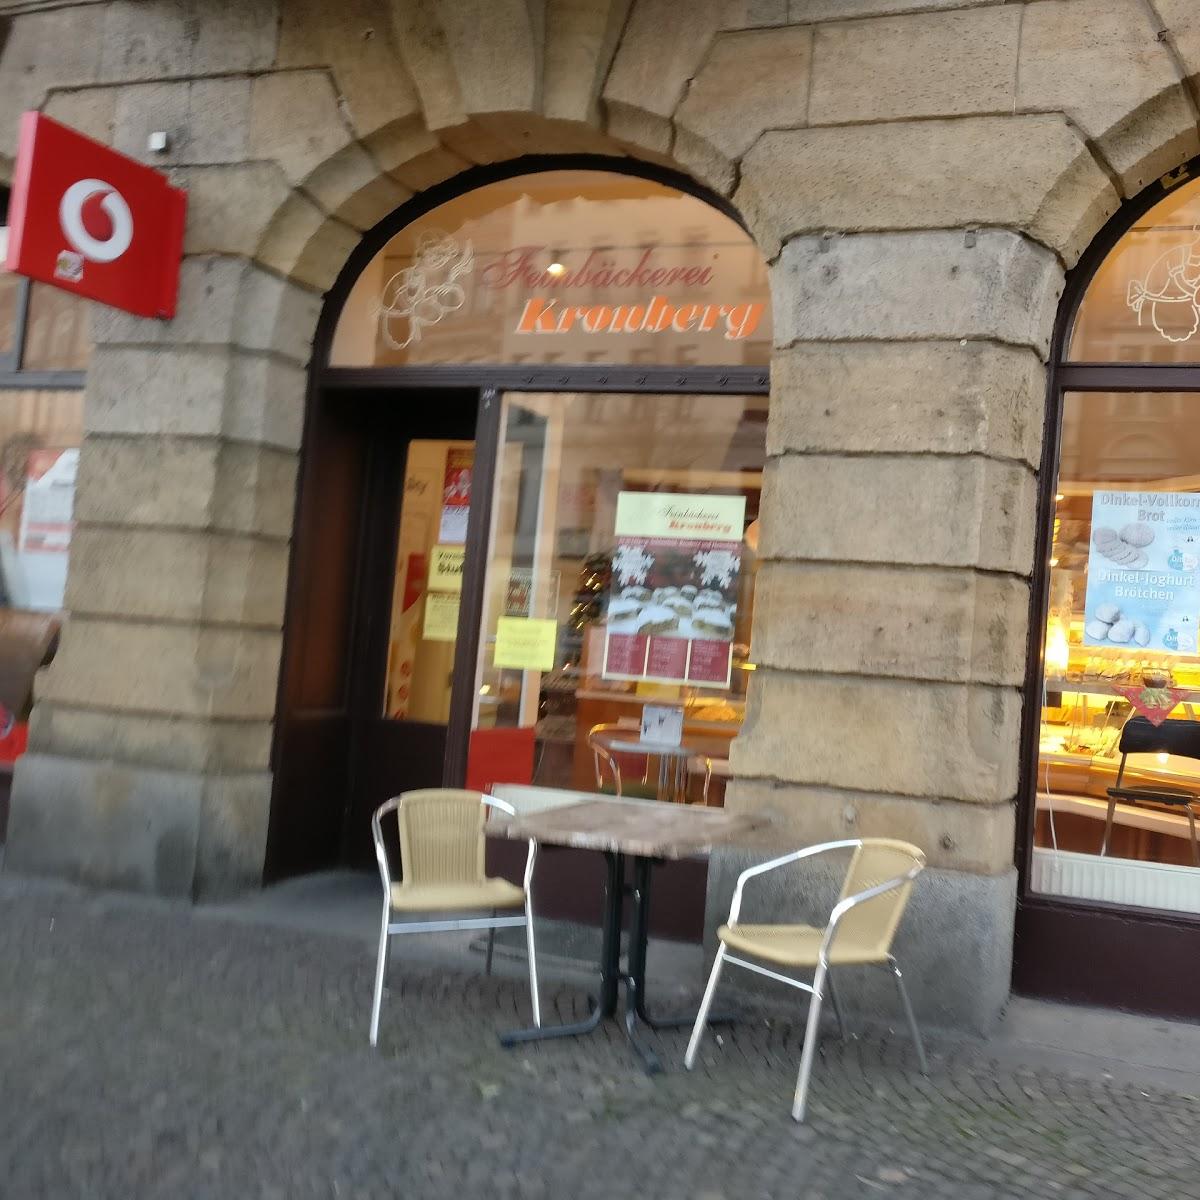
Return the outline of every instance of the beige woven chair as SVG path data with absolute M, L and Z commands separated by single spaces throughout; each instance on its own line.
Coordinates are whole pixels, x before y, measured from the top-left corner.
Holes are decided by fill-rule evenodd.
M 685 1066 L 692 1069 L 722 968 L 727 962 L 812 994 L 792 1111 L 795 1121 L 804 1120 L 810 1076 L 817 1043 L 822 1000 L 827 982 L 842 1037 L 846 1029 L 833 987 L 832 966 L 877 965 L 889 966 L 895 980 L 923 1075 L 929 1073 L 921 1037 L 891 944 L 909 898 L 913 881 L 926 864 L 923 851 L 905 842 L 877 838 L 835 841 L 806 848 L 745 870 L 737 881 L 727 923 L 718 929 L 719 946 L 686 1053 Z M 806 925 L 742 924 L 738 921 L 745 885 L 750 879 L 807 858 L 845 848 L 853 851 L 841 893 L 824 929 Z M 762 966 L 763 962 L 788 969 L 815 969 L 812 985 Z
M 491 968 L 492 939 L 497 928 L 525 925 L 534 1025 L 541 1025 L 532 908 L 531 884 L 537 846 L 530 839 L 523 887 L 485 875 L 485 819 L 492 808 L 514 816 L 516 810 L 504 801 L 472 791 L 453 789 L 426 789 L 407 792 L 384 803 L 372 816 L 372 830 L 384 897 L 369 1042 L 376 1046 L 391 935 L 486 928 L 489 932 L 487 971 Z M 383 837 L 381 819 L 395 811 L 400 839 L 402 879 L 393 879 Z M 488 917 L 445 917 L 415 921 L 413 914 L 468 912 L 491 912 Z M 498 910 L 524 907 L 523 915 L 497 916 Z M 405 920 L 392 921 L 393 914 L 404 914 Z

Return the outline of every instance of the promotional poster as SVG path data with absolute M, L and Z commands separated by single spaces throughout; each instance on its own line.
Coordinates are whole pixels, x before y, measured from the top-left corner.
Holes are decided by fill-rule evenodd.
M 616 543 L 606 624 L 603 678 L 722 687 L 729 686 L 745 509 L 745 497 L 661 493 L 621 492 L 618 497 L 615 526 Z
M 1197 624 L 1200 619 L 1200 495 L 1191 493 L 1098 491 L 1093 496 L 1091 545 L 1089 551 L 1084 633 L 1084 645 L 1161 653 L 1196 654 Z

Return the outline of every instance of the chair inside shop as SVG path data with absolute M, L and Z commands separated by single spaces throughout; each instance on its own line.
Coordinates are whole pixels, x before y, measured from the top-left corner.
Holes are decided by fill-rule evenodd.
M 618 749 L 621 744 L 640 739 L 639 723 L 619 721 L 594 725 L 588 734 L 587 743 L 592 755 L 597 790 L 604 794 L 641 799 L 660 799 L 659 787 L 652 777 L 653 752 L 641 753 Z M 732 733 L 714 733 L 711 728 L 684 723 L 680 745 L 693 752 L 687 758 L 685 782 L 678 799 L 684 803 L 697 802 L 707 807 L 713 796 L 713 777 L 724 774 L 718 764 L 727 762 Z M 693 777 L 699 777 L 699 787 L 692 788 Z
M 1157 725 L 1144 716 L 1133 716 L 1123 725 L 1118 746 L 1121 756 L 1115 786 L 1106 790 L 1109 798 L 1101 856 L 1105 856 L 1108 852 L 1117 801 L 1138 805 L 1166 806 L 1183 809 L 1188 819 L 1191 839 L 1193 864 L 1200 868 L 1200 846 L 1197 841 L 1194 805 L 1200 803 L 1200 792 L 1193 788 L 1163 783 L 1148 785 L 1124 785 L 1127 758 L 1130 754 L 1157 753 L 1200 760 L 1200 721 L 1169 719 Z
M 649 777 L 649 755 L 615 750 L 614 743 L 638 739 L 638 728 L 628 729 L 616 722 L 596 724 L 589 732 L 587 742 L 592 753 L 597 792 L 604 794 L 643 799 L 657 799 L 657 789 Z

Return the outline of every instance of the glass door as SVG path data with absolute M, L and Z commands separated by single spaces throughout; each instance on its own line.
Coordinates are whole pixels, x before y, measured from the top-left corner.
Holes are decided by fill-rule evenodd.
M 501 409 L 468 770 L 468 785 L 487 789 L 501 782 L 674 803 L 721 805 L 728 776 L 729 747 L 744 718 L 756 565 L 757 525 L 765 452 L 766 396 L 575 393 L 506 393 Z M 660 891 L 659 930 L 697 936 L 703 912 L 704 869 L 685 863 Z M 557 912 L 572 915 L 573 871 L 565 869 L 557 895 L 542 894 Z

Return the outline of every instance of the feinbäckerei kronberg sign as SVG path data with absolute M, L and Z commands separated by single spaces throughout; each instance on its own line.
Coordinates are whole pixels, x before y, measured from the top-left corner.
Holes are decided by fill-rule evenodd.
M 171 318 L 175 312 L 186 209 L 186 192 L 171 186 L 164 175 L 39 113 L 29 111 L 22 116 L 14 184 L 11 195 L 7 269 L 61 289 L 145 317 Z
M 582 287 L 651 290 L 649 298 L 628 303 L 571 304 L 549 295 L 527 297 L 514 330 L 519 334 L 561 334 L 575 330 L 587 333 L 708 332 L 720 329 L 727 340 L 742 340 L 752 336 L 760 322 L 765 306 L 761 301 L 735 304 L 676 302 L 652 289 L 684 285 L 704 287 L 713 283 L 713 269 L 708 266 L 659 266 L 648 248 L 636 264 L 620 269 L 593 250 L 579 268 L 556 276 L 537 265 L 533 247 L 520 247 L 509 251 L 482 271 L 479 278 L 486 288 L 499 289 L 516 286 L 549 290 Z

